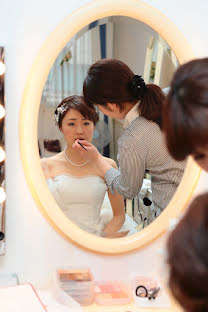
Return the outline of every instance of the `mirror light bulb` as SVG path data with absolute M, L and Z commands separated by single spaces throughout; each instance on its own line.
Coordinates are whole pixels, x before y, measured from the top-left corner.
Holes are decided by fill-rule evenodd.
M 0 75 L 4 74 L 5 70 L 5 65 L 1 60 L 0 62 Z
M 3 203 L 4 202 L 6 198 L 6 194 L 4 189 L 1 187 L 0 188 L 0 203 Z
M 5 115 L 5 109 L 0 103 L 0 119 L 2 119 Z
M 4 149 L 1 147 L 0 148 L 0 162 L 4 161 L 5 159 L 6 154 L 5 153 Z

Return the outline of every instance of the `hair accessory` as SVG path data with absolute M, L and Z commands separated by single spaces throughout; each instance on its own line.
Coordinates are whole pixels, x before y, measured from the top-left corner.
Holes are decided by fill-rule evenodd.
M 147 297 L 148 295 L 148 291 L 146 287 L 142 285 L 140 285 L 136 288 L 135 292 L 136 296 L 143 297 Z M 143 290 L 138 293 L 139 288 L 140 289 Z
M 143 297 L 147 297 L 149 300 L 154 299 L 155 299 L 160 289 L 160 287 L 155 287 L 148 289 L 144 286 L 143 285 L 139 285 L 136 289 L 135 294 L 136 292 L 136 296 Z M 139 289 L 141 289 L 143 290 L 138 293 L 138 291 Z
M 62 106 L 58 107 L 55 112 L 55 119 L 57 125 L 59 122 L 60 116 L 67 110 L 67 106 L 66 108 L 63 104 Z
M 130 86 L 134 96 L 137 97 L 142 97 L 147 88 L 144 80 L 142 77 L 143 76 L 138 75 L 134 75 L 133 79 Z
M 66 154 L 66 148 L 64 151 L 64 155 L 66 159 L 70 164 L 74 166 L 79 167 L 83 166 L 89 162 L 89 160 L 88 160 L 82 164 L 76 164 L 71 161 Z

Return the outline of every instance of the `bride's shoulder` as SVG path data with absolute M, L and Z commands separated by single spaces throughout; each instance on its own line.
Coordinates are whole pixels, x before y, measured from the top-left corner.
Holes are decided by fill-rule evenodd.
M 62 157 L 61 154 L 63 153 L 59 153 L 51 157 L 45 157 L 40 160 L 41 166 L 44 171 L 52 169 L 54 165 L 55 166 L 56 165 L 61 161 Z
M 116 163 L 113 159 L 106 157 L 103 156 L 103 157 L 112 167 L 117 169 L 118 167 Z

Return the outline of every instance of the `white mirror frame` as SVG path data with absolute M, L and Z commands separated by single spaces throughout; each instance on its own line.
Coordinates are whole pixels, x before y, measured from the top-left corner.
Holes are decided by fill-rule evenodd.
M 70 221 L 64 214 L 58 206 L 48 188 L 41 168 L 37 140 L 37 136 L 38 114 L 43 88 L 51 67 L 57 56 L 70 39 L 80 30 L 85 26 L 93 21 L 107 16 L 118 15 L 123 15 L 137 19 L 153 28 L 170 46 L 181 64 L 194 58 L 191 48 L 181 33 L 173 23 L 164 15 L 156 9 L 138 0 L 96 0 L 82 7 L 65 18 L 50 35 L 42 47 L 34 62 L 27 79 L 23 95 L 22 103 L 20 111 L 19 128 L 21 154 L 25 176 L 34 199 L 43 214 L 56 231 L 65 238 L 81 247 L 94 252 L 108 254 L 118 254 L 136 250 L 150 243 L 164 233 L 168 229 L 169 220 L 176 217 L 186 206 L 197 183 L 200 173 L 200 169 L 192 159 L 189 159 L 184 176 L 180 185 L 170 203 L 161 215 L 156 220 L 143 230 L 131 236 L 118 239 L 108 239 L 95 236 L 84 231 Z

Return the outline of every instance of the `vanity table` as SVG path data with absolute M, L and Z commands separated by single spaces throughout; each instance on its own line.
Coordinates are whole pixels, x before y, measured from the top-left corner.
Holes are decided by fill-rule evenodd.
M 172 306 L 171 308 L 143 308 L 136 306 L 132 303 L 133 304 L 121 305 L 113 305 L 109 306 L 101 305 L 94 304 L 86 306 L 81 306 L 81 310 L 84 312 L 182 312 L 181 308 L 178 306 L 173 302 L 172 303 L 171 302 Z M 50 292 L 44 291 L 38 291 L 38 294 L 42 300 L 45 305 L 46 303 L 46 308 L 48 305 L 48 312 L 56 312 L 55 308 L 53 308 L 57 305 L 57 312 L 66 312 L 69 308 L 66 306 L 57 304 L 56 301 L 51 297 Z
M 123 305 L 117 305 L 107 306 L 94 304 L 86 306 L 80 306 L 73 300 L 61 292 L 56 294 L 50 289 L 41 290 L 37 290 L 30 284 L 22 284 L 22 285 L 5 288 L 2 288 L 0 293 L 2 308 L 4 312 L 11 311 L 16 306 L 21 307 L 21 312 L 28 311 L 28 307 L 32 312 L 84 312 L 143 312 L 157 312 L 181 312 L 181 310 L 173 304 L 173 307 L 169 309 L 149 308 L 143 308 L 137 307 L 133 304 Z
M 104 306 L 93 304 L 93 305 L 87 307 L 83 307 L 83 311 L 86 312 L 182 312 L 182 311 L 179 307 L 175 306 L 169 309 L 163 309 L 155 308 L 151 309 L 149 308 L 144 308 L 136 307 L 132 304 L 128 305 Z

